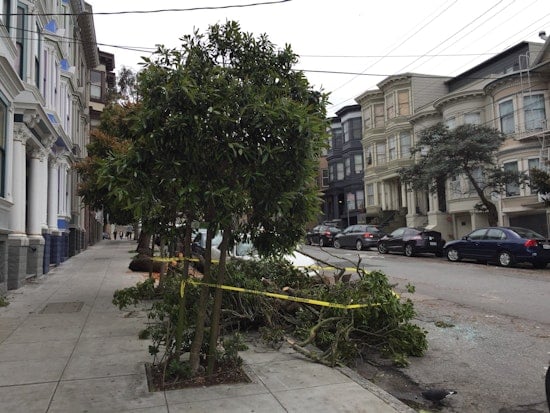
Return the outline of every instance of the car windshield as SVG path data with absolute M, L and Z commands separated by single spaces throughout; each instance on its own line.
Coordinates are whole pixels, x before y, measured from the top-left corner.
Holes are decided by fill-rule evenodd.
M 523 238 L 534 239 L 546 239 L 544 236 L 532 230 L 524 228 L 520 228 L 514 227 L 516 228 L 510 228 L 515 232 L 519 235 L 519 236 Z

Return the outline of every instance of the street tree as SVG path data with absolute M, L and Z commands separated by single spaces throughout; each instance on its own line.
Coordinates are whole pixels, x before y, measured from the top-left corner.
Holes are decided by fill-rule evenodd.
M 198 219 L 208 224 L 207 254 L 211 251 L 208 246 L 215 231 L 222 230 L 223 238 L 215 282 L 221 285 L 224 281 L 227 250 L 234 238 L 249 234 L 262 256 L 291 250 L 303 234 L 305 226 L 318 212 L 319 200 L 315 182 L 317 162 L 326 138 L 326 95 L 311 88 L 303 73 L 292 69 L 298 58 L 288 45 L 278 50 L 265 34 L 256 38 L 251 34 L 242 32 L 237 22 L 212 25 L 205 34 L 195 32 L 182 38 L 181 49 L 159 47 L 153 57 L 144 59 L 144 68 L 138 75 L 139 114 L 133 119 L 137 137 L 125 157 L 112 160 L 109 178 L 118 184 L 136 213 L 155 211 L 156 222 L 173 223 L 180 222 L 185 229 L 186 249 L 191 235 L 191 222 Z M 196 371 L 203 340 L 209 290 L 203 286 L 190 357 L 191 368 Z M 216 289 L 210 324 L 209 369 L 211 373 L 215 356 L 221 307 L 221 289 Z M 181 299 L 174 358 L 179 357 L 185 318 Z M 210 281 L 210 260 L 206 257 L 205 280 Z
M 529 170 L 529 185 L 533 191 L 537 192 L 541 197 L 544 201 L 547 206 L 550 205 L 550 174 L 545 170 L 538 168 L 534 168 Z
M 524 175 L 519 172 L 504 170 L 497 164 L 495 154 L 505 140 L 505 136 L 497 130 L 481 125 L 464 124 L 452 129 L 441 123 L 422 130 L 411 152 L 415 159 L 415 163 L 409 167 L 400 169 L 400 177 L 411 189 L 420 190 L 428 190 L 444 198 L 446 180 L 455 177 L 464 177 L 473 189 L 480 201 L 476 204 L 476 209 L 487 212 L 488 224 L 492 226 L 498 225 L 498 212 L 492 196 L 503 194 L 508 186 L 520 184 L 524 179 Z

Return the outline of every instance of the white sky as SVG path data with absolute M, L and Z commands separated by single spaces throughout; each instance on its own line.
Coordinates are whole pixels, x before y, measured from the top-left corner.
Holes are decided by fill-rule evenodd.
M 96 13 L 179 9 L 239 5 L 278 1 L 271 0 L 87 0 L 93 7 L 96 35 L 100 49 L 115 54 L 116 73 L 123 65 L 139 70 L 140 56 L 148 56 L 158 43 L 170 47 L 179 47 L 179 38 L 197 29 L 204 33 L 209 25 L 234 20 L 239 21 L 242 30 L 257 35 L 266 33 L 272 42 L 281 47 L 288 43 L 300 57 L 297 69 L 304 70 L 310 82 L 315 88 L 330 92 L 329 116 L 343 106 L 357 103 L 353 99 L 368 89 L 372 89 L 385 77 L 396 73 L 411 72 L 440 75 L 456 75 L 524 40 L 542 42 L 537 33 L 544 30 L 550 37 L 550 0 L 333 0 L 294 0 L 273 4 L 211 10 L 177 11 L 154 13 L 101 15 Z M 315 73 L 308 71 L 346 72 L 355 74 Z M 140 51 L 131 51 L 124 48 L 134 48 Z

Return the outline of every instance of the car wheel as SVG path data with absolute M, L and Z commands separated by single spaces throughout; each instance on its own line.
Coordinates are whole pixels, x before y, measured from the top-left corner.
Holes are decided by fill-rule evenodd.
M 361 251 L 363 249 L 363 245 L 361 240 L 357 240 L 356 243 L 356 249 L 357 251 Z
M 546 268 L 547 264 L 546 262 L 540 262 L 536 261 L 538 262 L 533 262 L 533 267 L 537 269 L 542 269 Z
M 412 244 L 406 244 L 404 250 L 404 254 L 408 257 L 412 257 L 414 254 L 414 248 Z
M 321 237 L 319 240 L 319 245 L 320 247 L 324 247 L 326 243 L 324 239 Z
M 379 253 L 382 254 L 386 254 L 388 253 L 388 249 L 385 243 L 379 243 L 377 247 Z
M 446 254 L 447 258 L 449 261 L 454 262 L 460 261 L 461 258 L 458 251 L 454 248 L 450 247 L 452 248 L 447 249 Z
M 306 245 L 311 245 L 312 243 L 310 238 L 308 237 L 307 236 L 305 241 Z
M 500 251 L 497 258 L 498 260 L 498 264 L 503 267 L 509 267 L 513 265 L 514 263 L 514 258 L 512 254 L 510 252 L 506 251 Z
M 339 241 L 337 240 L 335 240 L 333 244 L 336 249 L 340 249 L 341 247 L 341 245 Z

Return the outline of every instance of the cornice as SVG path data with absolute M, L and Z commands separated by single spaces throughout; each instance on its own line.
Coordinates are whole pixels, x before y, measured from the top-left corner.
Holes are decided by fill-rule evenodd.
M 455 103 L 459 101 L 463 101 L 486 96 L 484 90 L 480 89 L 476 90 L 469 90 L 452 93 L 435 100 L 433 103 L 434 108 L 439 111 L 443 106 L 451 103 Z

